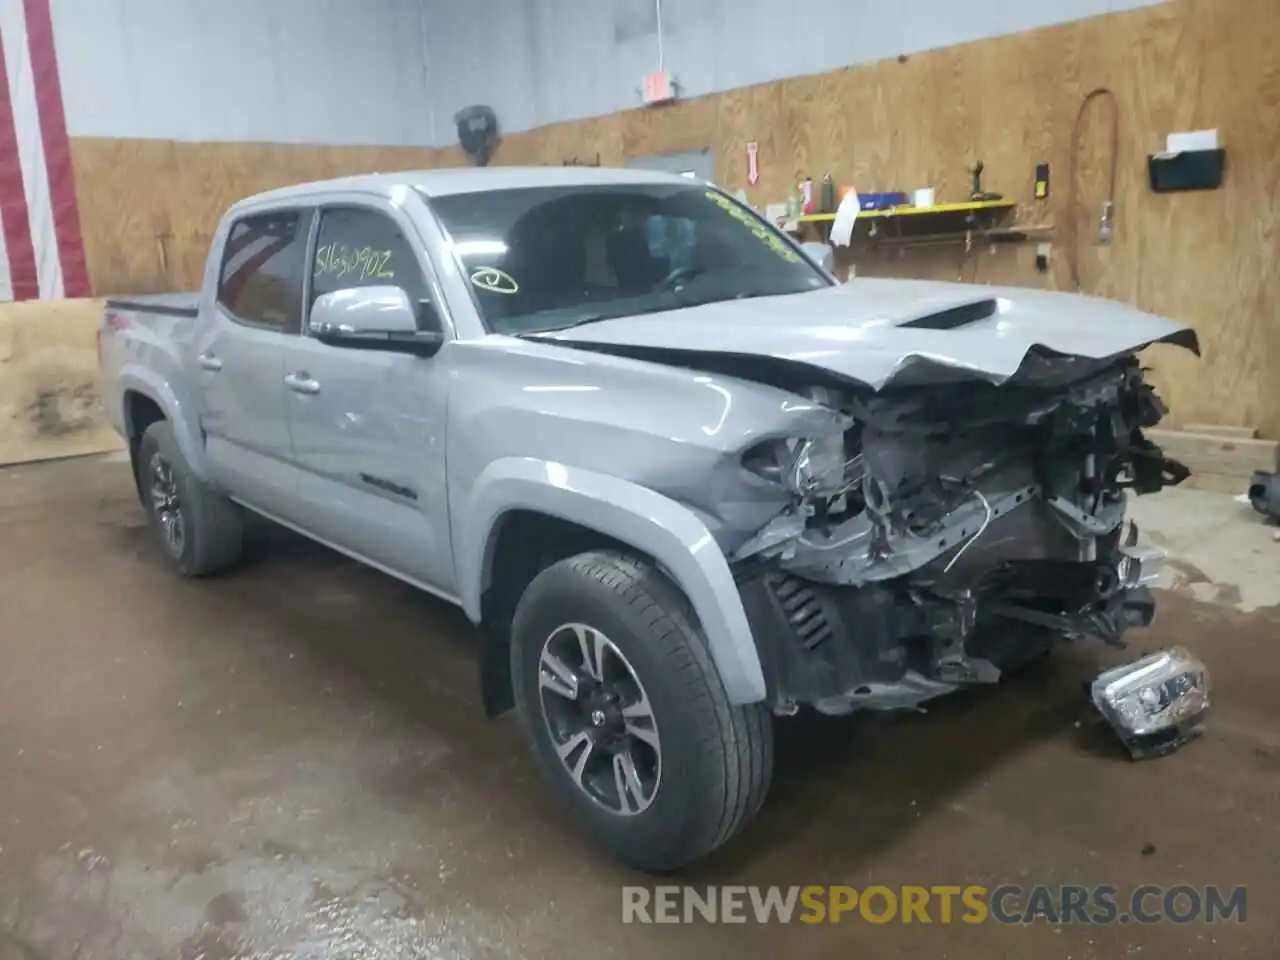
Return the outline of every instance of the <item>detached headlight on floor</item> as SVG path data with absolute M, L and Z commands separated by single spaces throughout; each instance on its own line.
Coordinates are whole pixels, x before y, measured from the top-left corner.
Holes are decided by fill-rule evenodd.
M 1164 755 L 1200 733 L 1199 721 L 1209 706 L 1210 682 L 1207 667 L 1183 648 L 1175 647 L 1151 654 L 1132 663 L 1106 670 L 1094 680 L 1091 690 L 1093 702 L 1136 758 Z

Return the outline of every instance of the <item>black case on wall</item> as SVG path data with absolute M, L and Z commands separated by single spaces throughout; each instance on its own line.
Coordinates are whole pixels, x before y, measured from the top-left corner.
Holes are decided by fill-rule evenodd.
M 1225 149 L 1219 148 L 1214 150 L 1185 151 L 1172 154 L 1156 154 L 1148 156 L 1149 180 L 1151 189 L 1158 193 L 1181 191 L 1215 189 L 1221 185 L 1225 166 Z

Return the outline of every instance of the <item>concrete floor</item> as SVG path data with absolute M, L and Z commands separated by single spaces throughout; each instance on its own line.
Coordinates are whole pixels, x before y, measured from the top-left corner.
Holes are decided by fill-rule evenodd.
M 322 549 L 285 537 L 241 572 L 219 581 L 185 583 L 166 572 L 120 463 L 91 459 L 0 470 L 0 960 L 120 958 L 405 958 L 782 956 L 1156 958 L 1276 957 L 1280 882 L 1280 613 L 1280 545 L 1254 515 L 1224 496 L 1175 491 L 1140 503 L 1139 522 L 1173 553 L 1177 565 L 1156 626 L 1134 642 L 1141 649 L 1179 641 L 1200 654 L 1213 670 L 1216 700 L 1207 735 L 1170 758 L 1131 764 L 1096 729 L 1078 681 L 1123 655 L 1096 647 L 1060 651 L 1050 663 L 1004 686 L 954 698 L 922 715 L 783 725 L 780 768 L 768 806 L 746 836 L 691 875 L 690 882 L 785 884 L 1087 883 L 1248 885 L 1250 912 L 1245 925 L 1132 927 L 871 926 L 857 919 L 834 926 L 622 926 L 620 885 L 641 880 L 599 857 L 547 798 L 513 723 L 481 718 L 469 629 L 460 613 Z

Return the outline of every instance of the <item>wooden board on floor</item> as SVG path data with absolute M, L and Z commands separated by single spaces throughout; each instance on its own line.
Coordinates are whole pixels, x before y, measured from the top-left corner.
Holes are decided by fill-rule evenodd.
M 1211 424 L 1188 423 L 1182 429 L 1186 432 L 1213 435 L 1236 439 L 1256 439 L 1260 436 L 1257 428 L 1241 426 L 1230 426 Z
M 1246 493 L 1248 489 L 1249 479 L 1238 476 L 1204 472 L 1194 472 L 1179 487 L 1237 496 Z
M 1183 463 L 1194 472 L 1241 478 L 1245 481 L 1257 470 L 1272 471 L 1277 470 L 1277 457 L 1280 446 L 1276 441 L 1234 438 L 1179 430 L 1144 430 L 1145 437 L 1161 447 L 1166 455 Z
M 112 451 L 122 448 L 122 442 L 107 422 L 100 402 L 96 339 L 101 307 L 100 300 L 65 300 L 0 304 L 0 465 Z

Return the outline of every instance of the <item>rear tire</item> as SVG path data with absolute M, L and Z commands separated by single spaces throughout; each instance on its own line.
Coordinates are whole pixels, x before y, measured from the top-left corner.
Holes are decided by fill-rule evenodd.
M 587 833 L 622 862 L 638 869 L 657 872 L 674 870 L 706 855 L 734 836 L 757 812 L 765 799 L 773 769 L 772 720 L 763 704 L 731 705 L 689 604 L 679 590 L 652 566 L 618 552 L 591 552 L 561 561 L 538 574 L 520 600 L 513 621 L 511 657 L 515 700 L 540 767 Z M 588 649 L 595 649 L 594 670 L 588 668 Z M 577 679 L 564 681 L 566 665 Z
M 193 473 L 178 444 L 169 421 L 156 421 L 146 429 L 139 444 L 136 471 L 136 478 L 145 508 L 170 561 L 184 577 L 202 577 L 231 568 L 241 557 L 245 519 L 239 507 Z

